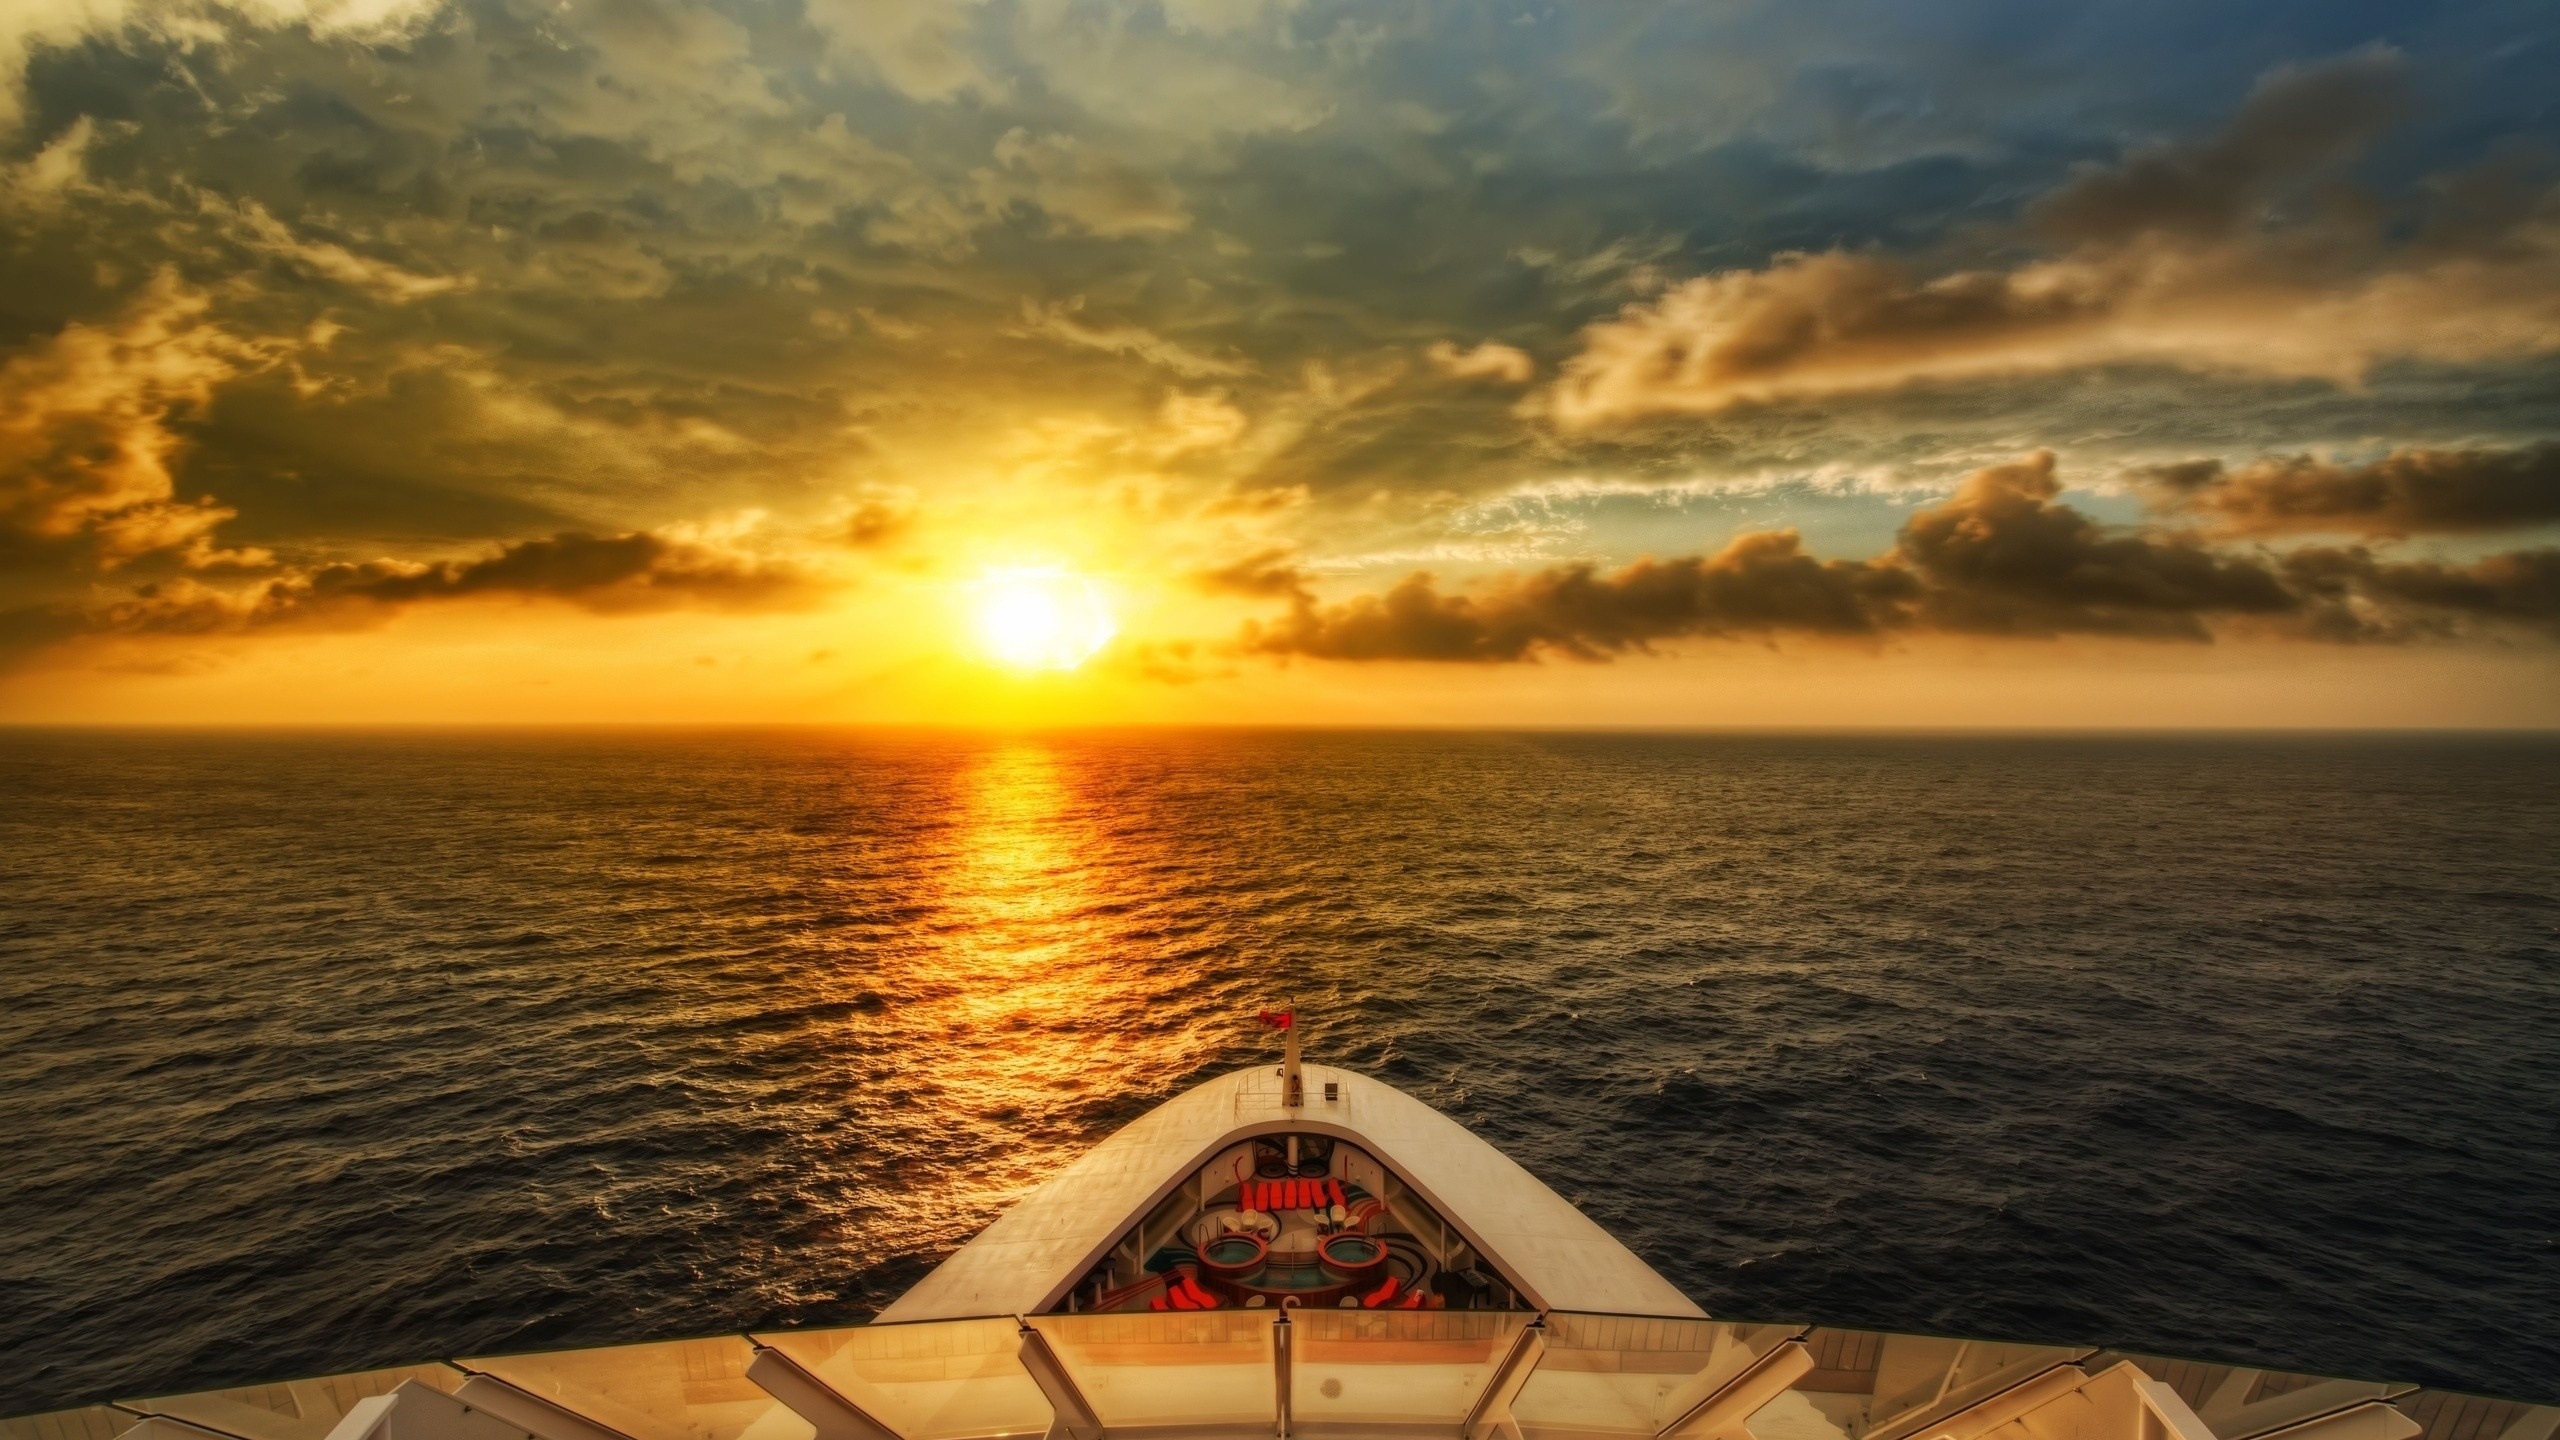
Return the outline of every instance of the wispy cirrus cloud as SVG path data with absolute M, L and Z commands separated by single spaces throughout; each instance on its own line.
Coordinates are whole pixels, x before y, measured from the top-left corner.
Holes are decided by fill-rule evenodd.
M 1138 325 L 1126 323 L 1090 323 L 1081 318 L 1085 303 L 1080 299 L 1045 304 L 1023 301 L 1019 326 L 1009 333 L 1025 338 L 1049 339 L 1071 346 L 1134 358 L 1187 378 L 1196 379 L 1241 376 L 1255 368 L 1249 360 L 1207 354 Z

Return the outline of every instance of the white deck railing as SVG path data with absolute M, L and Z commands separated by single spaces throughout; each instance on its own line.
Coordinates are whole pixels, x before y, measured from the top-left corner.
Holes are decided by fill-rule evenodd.
M 2560 1440 L 2560 1409 L 2423 1388 L 2088 1349 L 1805 1326 L 1568 1313 L 1345 1310 L 1042 1315 L 806 1329 L 460 1360 L 98 1405 L 0 1420 L 0 1440 L 1173 1440 L 1351 1440 L 1437 1437 L 1441 1440 Z

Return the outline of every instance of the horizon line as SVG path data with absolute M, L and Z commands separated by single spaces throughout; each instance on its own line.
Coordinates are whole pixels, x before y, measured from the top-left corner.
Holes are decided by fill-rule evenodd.
M 1980 737 L 2435 736 L 2560 738 L 2560 725 L 2148 725 L 1766 724 L 1538 723 L 1473 725 L 1381 722 L 1249 722 L 1216 720 L 1075 722 L 816 720 L 580 720 L 46 721 L 0 719 L 0 734 L 107 732 L 175 734 L 322 733 L 645 733 L 836 732 L 1005 735 L 1134 732 L 1260 734 L 1550 735 Z

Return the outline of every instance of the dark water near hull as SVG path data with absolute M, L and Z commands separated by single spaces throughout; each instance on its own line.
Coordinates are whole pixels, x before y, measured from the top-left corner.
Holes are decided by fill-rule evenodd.
M 1574 1199 L 1716 1314 L 2093 1342 L 2560 1398 L 2560 744 L 2482 739 L 2062 740 L 1191 735 L 1006 740 L 825 735 L 224 737 L 0 734 L 0 1411 L 472 1352 L 856 1319 L 900 1291 L 1022 1189 L 1187 1082 L 1268 1056 L 1252 1011 L 1294 995 L 1318 1056 L 1379 1074 L 1451 1112 Z

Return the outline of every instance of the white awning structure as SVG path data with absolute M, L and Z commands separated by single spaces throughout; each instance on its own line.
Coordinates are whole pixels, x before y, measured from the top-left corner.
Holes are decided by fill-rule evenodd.
M 1705 1312 L 1608 1233 L 1515 1162 L 1453 1120 L 1388 1084 L 1347 1070 L 1312 1064 L 1304 1066 L 1305 1104 L 1284 1107 L 1278 1066 L 1255 1067 L 1208 1081 L 1158 1107 L 1107 1139 L 1003 1215 L 881 1314 L 881 1323 L 1040 1313 L 1054 1307 L 1124 1232 L 1217 1152 L 1251 1137 L 1294 1132 L 1351 1141 L 1374 1155 L 1508 1275 L 1535 1309 L 1703 1319 Z

